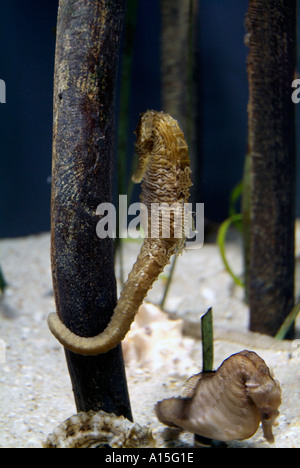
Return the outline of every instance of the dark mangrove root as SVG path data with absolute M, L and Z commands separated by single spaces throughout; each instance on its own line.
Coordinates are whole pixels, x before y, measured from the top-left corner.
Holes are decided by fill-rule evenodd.
M 57 313 L 62 323 L 76 335 L 91 336 L 98 334 L 105 326 L 112 314 L 117 301 L 116 284 L 114 272 L 113 239 L 99 239 L 95 231 L 99 218 L 96 213 L 98 204 L 112 201 L 112 181 L 114 153 L 116 80 L 125 4 L 125 0 L 60 0 L 59 4 L 57 25 L 54 88 L 52 189 L 51 208 L 51 257 L 54 293 Z M 78 411 L 101 410 L 132 418 L 128 394 L 121 345 L 106 355 L 94 357 L 80 356 L 66 350 L 66 357 Z
M 258 0 L 250 0 L 246 23 L 247 31 L 246 42 L 249 46 L 248 66 L 249 96 L 248 113 L 249 117 L 248 132 L 248 152 L 246 160 L 243 202 L 243 221 L 245 229 L 245 262 L 247 298 L 250 308 L 250 330 L 274 336 L 293 307 L 294 297 L 294 247 L 296 151 L 295 146 L 295 107 L 291 98 L 295 70 L 296 32 L 296 0 L 283 1 L 279 0 L 262 1 Z
M 189 189 L 191 185 L 188 150 L 183 134 L 175 120 L 167 114 L 149 111 L 142 115 L 136 133 L 137 137 L 136 150 L 139 156 L 139 165 L 132 179 L 139 183 L 143 178 L 141 201 L 146 206 L 148 215 L 148 235 L 145 239 L 137 260 L 130 273 L 112 317 L 104 331 L 96 336 L 86 338 L 75 334 L 65 326 L 56 314 L 50 314 L 48 322 L 51 331 L 66 348 L 78 354 L 95 355 L 109 351 L 122 341 L 129 330 L 135 315 L 155 280 L 169 262 L 171 256 L 177 250 L 182 250 L 184 243 L 184 203 L 188 202 L 189 194 Z M 178 235 L 176 224 L 178 217 L 173 213 L 168 212 L 169 216 L 157 213 L 151 216 L 151 208 L 155 203 L 160 204 L 164 203 L 166 211 L 172 204 L 182 221 L 180 235 Z M 169 221 L 169 237 L 164 237 L 164 230 L 163 220 Z

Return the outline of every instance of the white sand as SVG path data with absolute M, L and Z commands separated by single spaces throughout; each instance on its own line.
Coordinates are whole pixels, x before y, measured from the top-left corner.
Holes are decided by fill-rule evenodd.
M 0 263 L 9 286 L 0 305 L 0 377 L 0 447 L 18 448 L 40 447 L 47 436 L 59 423 L 74 413 L 75 409 L 69 377 L 62 348 L 48 331 L 46 320 L 48 313 L 54 311 L 49 253 L 49 233 L 38 236 L 0 241 Z M 272 447 L 300 447 L 300 324 L 297 320 L 297 339 L 292 342 L 276 342 L 268 337 L 248 333 L 248 310 L 243 301 L 243 293 L 241 288 L 234 287 L 231 279 L 224 269 L 217 247 L 213 244 L 206 244 L 202 249 L 185 252 L 178 260 L 166 307 L 173 317 L 182 317 L 184 329 L 197 336 L 200 316 L 212 305 L 214 313 L 215 337 L 215 368 L 231 354 L 246 348 L 256 351 L 273 370 L 282 387 L 283 401 L 280 411 L 279 424 L 274 430 L 276 442 Z M 201 371 L 201 342 L 193 337 L 183 336 L 178 330 L 171 331 L 174 324 L 170 321 L 170 332 L 165 334 L 170 339 L 164 340 L 158 334 L 145 353 L 144 363 L 137 362 L 132 353 L 131 335 L 128 336 L 126 353 L 128 382 L 133 411 L 136 422 L 152 426 L 160 439 L 166 432 L 164 426 L 158 423 L 153 412 L 155 401 L 177 394 L 183 381 L 194 373 Z M 242 267 L 240 246 L 236 241 L 228 245 L 228 257 L 235 271 L 240 272 Z M 139 247 L 137 243 L 124 243 L 124 267 L 126 275 L 134 261 Z M 232 447 L 271 447 L 264 441 L 260 428 L 254 437 L 246 441 L 231 443 Z M 165 280 L 161 277 L 147 298 L 156 304 L 160 301 Z M 192 435 L 182 434 L 174 445 L 193 444 Z M 5 354 L 1 347 L 5 342 L 6 348 Z

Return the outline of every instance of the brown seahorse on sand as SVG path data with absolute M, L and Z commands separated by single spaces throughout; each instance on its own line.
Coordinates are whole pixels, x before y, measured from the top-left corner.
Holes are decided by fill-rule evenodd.
M 76 353 L 86 355 L 95 355 L 107 352 L 121 342 L 129 330 L 135 315 L 152 285 L 169 262 L 172 254 L 183 249 L 185 239 L 184 232 L 184 222 L 181 223 L 181 232 L 178 236 L 178 214 L 182 221 L 184 217 L 184 204 L 188 202 L 191 184 L 190 175 L 191 171 L 187 145 L 177 121 L 169 115 L 162 112 L 148 111 L 141 115 L 136 131 L 136 141 L 135 148 L 139 158 L 138 167 L 133 177 L 133 181 L 137 183 L 142 182 L 141 202 L 147 207 L 148 219 L 148 234 L 145 238 L 136 262 L 129 275 L 109 323 L 102 333 L 93 337 L 82 337 L 75 334 L 66 327 L 55 312 L 48 316 L 48 324 L 51 331 L 64 347 Z M 163 235 L 164 210 L 169 213 L 169 232 L 167 237 Z M 152 204 L 158 204 L 162 206 L 162 210 L 154 210 L 154 216 L 150 217 Z M 171 214 L 170 207 L 174 208 Z
M 274 439 L 272 428 L 279 413 L 278 409 L 281 403 L 281 390 L 279 382 L 272 377 L 271 373 L 264 360 L 253 351 L 244 350 L 227 358 L 217 370 L 212 372 L 204 372 L 193 376 L 186 382 L 182 396 L 165 399 L 156 404 L 155 411 L 158 418 L 162 423 L 171 427 L 178 427 L 207 438 L 225 441 L 246 439 L 253 436 L 257 430 L 261 421 L 264 436 L 268 442 L 273 443 Z

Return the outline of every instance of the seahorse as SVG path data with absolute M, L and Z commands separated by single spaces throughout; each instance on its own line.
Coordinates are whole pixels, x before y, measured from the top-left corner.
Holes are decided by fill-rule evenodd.
M 43 444 L 43 448 L 144 448 L 155 447 L 156 443 L 150 428 L 131 422 L 124 417 L 101 411 L 95 412 L 91 411 L 87 412 L 81 412 L 72 416 L 59 425 L 48 437 L 46 442 Z
M 141 200 L 148 213 L 148 231 L 135 264 L 130 272 L 112 316 L 106 328 L 99 334 L 93 337 L 82 337 L 75 334 L 66 327 L 55 312 L 48 316 L 48 325 L 51 331 L 64 347 L 76 353 L 86 355 L 95 355 L 107 352 L 121 342 L 129 330 L 136 313 L 156 279 L 170 261 L 172 254 L 183 251 L 185 240 L 185 205 L 188 201 L 192 183 L 190 178 L 191 170 L 187 144 L 177 121 L 168 114 L 151 110 L 142 114 L 135 132 L 136 136 L 135 150 L 139 158 L 137 169 L 132 178 L 136 184 L 142 181 Z M 166 219 L 169 224 L 168 236 L 164 236 L 166 225 Z M 152 206 L 161 206 L 160 210 L 151 210 Z
M 269 443 L 274 443 L 272 428 L 279 413 L 278 409 L 281 403 L 281 390 L 279 382 L 273 378 L 264 360 L 253 351 L 244 350 L 227 358 L 216 371 L 197 374 L 193 376 L 188 380 L 180 397 L 175 397 L 163 400 L 156 404 L 155 411 L 160 422 L 171 427 L 179 427 L 198 435 L 222 441 L 239 440 L 247 439 L 255 434 L 261 421 L 264 436 Z

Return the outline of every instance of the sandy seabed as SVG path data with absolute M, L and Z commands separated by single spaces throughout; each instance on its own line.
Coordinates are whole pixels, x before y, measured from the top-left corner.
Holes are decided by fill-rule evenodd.
M 158 400 L 178 395 L 185 380 L 193 374 L 201 371 L 202 355 L 200 336 L 200 318 L 209 307 L 213 307 L 214 319 L 214 368 L 218 367 L 231 354 L 247 349 L 257 352 L 265 361 L 281 384 L 283 397 L 278 424 L 274 429 L 276 443 L 270 446 L 264 439 L 261 429 L 249 440 L 229 443 L 230 447 L 245 447 L 300 448 L 300 320 L 296 325 L 296 337 L 294 341 L 276 341 L 272 338 L 248 332 L 248 309 L 243 300 L 243 290 L 235 285 L 223 266 L 217 246 L 213 243 L 206 243 L 200 250 L 187 250 L 178 258 L 172 283 L 165 306 L 168 316 L 151 304 L 160 304 L 168 270 L 162 275 L 148 295 L 145 313 L 134 323 L 123 344 L 130 397 L 135 421 L 140 424 L 150 426 L 161 444 L 170 431 L 157 421 L 153 408 Z M 76 412 L 63 350 L 47 328 L 46 317 L 55 310 L 53 295 L 49 254 L 50 248 L 50 237 L 48 233 L 24 238 L 0 240 L 0 263 L 9 285 L 0 303 L 0 447 L 15 448 L 39 448 L 56 426 Z M 227 247 L 228 258 L 233 269 L 239 274 L 242 270 L 242 255 L 240 241 L 234 237 Z M 137 255 L 140 246 L 135 242 L 125 242 L 124 247 L 124 271 L 126 277 Z M 173 447 L 193 446 L 192 434 L 173 432 Z M 149 326 L 151 330 L 151 340 L 149 340 Z M 119 276 L 118 266 L 115 273 Z

